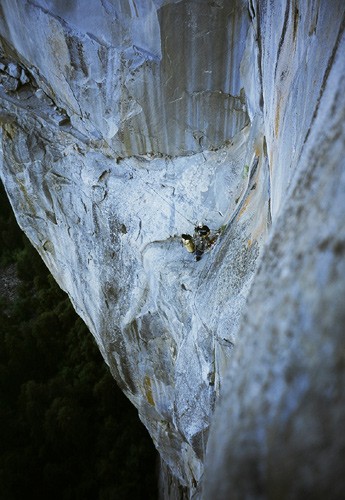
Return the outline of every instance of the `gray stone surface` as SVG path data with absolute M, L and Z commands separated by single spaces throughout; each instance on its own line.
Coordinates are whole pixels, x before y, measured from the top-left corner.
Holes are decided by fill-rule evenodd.
M 125 157 L 140 154 L 183 155 L 221 146 L 233 136 L 248 122 L 244 96 L 241 92 L 239 70 L 248 23 L 245 9 L 239 1 L 219 2 L 170 1 L 164 2 L 124 0 L 109 2 L 98 0 L 65 2 L 44 0 L 28 1 L 23 5 L 22 0 L 1 0 L 0 30 L 3 36 L 28 64 L 34 72 L 39 84 L 58 105 L 67 109 L 74 127 L 89 137 L 106 141 L 118 156 Z
M 0 90 L 2 137 L 1 175 L 19 222 L 93 334 L 117 382 L 136 407 L 164 461 L 162 495 L 213 498 L 302 498 L 330 485 L 333 497 L 341 487 L 343 441 L 334 439 L 343 423 L 343 328 L 345 212 L 344 189 L 344 6 L 342 1 L 221 1 L 105 1 L 75 2 L 1 0 L 0 5 Z M 213 248 L 198 262 L 182 248 L 180 234 L 192 233 L 198 220 L 221 232 Z M 213 420 L 214 407 L 219 398 L 221 402 Z M 206 473 L 203 478 L 207 445 Z
M 273 33 L 267 28 L 281 17 L 278 6 L 261 12 L 262 75 L 267 146 L 271 172 L 273 226 L 247 301 L 236 348 L 227 377 L 220 407 L 216 413 L 208 446 L 203 498 L 208 499 L 325 499 L 341 499 L 345 490 L 345 438 L 342 430 L 345 424 L 345 388 L 344 342 L 345 320 L 345 175 L 344 150 L 345 146 L 344 51 L 344 6 L 343 2 L 310 4 L 308 10 L 305 3 L 294 6 L 286 2 L 285 23 Z

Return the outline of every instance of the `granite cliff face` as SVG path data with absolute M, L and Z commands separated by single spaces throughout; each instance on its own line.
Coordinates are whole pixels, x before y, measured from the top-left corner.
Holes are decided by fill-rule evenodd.
M 2 138 L 1 175 L 19 222 L 93 334 L 117 382 L 136 407 L 161 456 L 167 475 L 164 494 L 214 498 L 302 498 L 304 493 L 329 490 L 334 497 L 343 489 L 343 438 L 338 435 L 344 423 L 344 371 L 343 326 L 345 224 L 344 171 L 344 9 L 343 1 L 255 1 L 203 1 L 135 0 L 75 2 L 2 0 L 0 22 L 0 86 Z M 219 237 L 199 263 L 181 247 L 181 233 L 192 233 L 198 220 L 207 224 Z

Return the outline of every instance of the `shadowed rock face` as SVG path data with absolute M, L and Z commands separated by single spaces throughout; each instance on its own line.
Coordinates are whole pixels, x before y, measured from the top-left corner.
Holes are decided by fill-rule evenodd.
M 345 486 L 344 473 L 345 439 L 341 430 L 345 422 L 344 307 L 345 285 L 345 215 L 344 124 L 345 114 L 344 81 L 345 73 L 344 48 L 345 6 L 341 1 L 330 5 L 324 2 L 287 2 L 285 7 L 260 2 L 255 9 L 262 73 L 264 122 L 271 176 L 272 216 L 274 223 L 248 297 L 235 351 L 231 361 L 221 403 L 213 421 L 207 456 L 204 498 L 221 499 L 256 498 L 284 499 L 323 498 L 342 499 Z
M 342 1 L 272 2 L 119 1 L 62 2 L 43 0 L 23 2 L 2 0 L 0 22 L 0 90 L 3 157 L 1 175 L 20 224 L 89 327 L 118 384 L 136 406 L 161 455 L 165 471 L 176 478 L 165 482 L 165 496 L 182 495 L 200 497 L 206 448 L 215 402 L 222 396 L 211 430 L 206 462 L 204 498 L 299 498 L 332 484 L 334 497 L 341 488 L 341 460 L 345 443 L 335 438 L 344 423 L 342 330 L 343 326 L 345 212 L 343 160 L 344 146 L 344 35 L 344 9 Z M 192 234 L 197 220 L 206 223 L 219 238 L 199 262 L 182 248 L 180 234 Z

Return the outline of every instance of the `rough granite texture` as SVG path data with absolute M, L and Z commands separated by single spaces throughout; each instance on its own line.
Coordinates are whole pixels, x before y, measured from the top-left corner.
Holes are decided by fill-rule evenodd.
M 345 321 L 345 161 L 345 58 L 345 4 L 321 2 L 287 2 L 285 12 L 279 4 L 269 6 L 262 2 L 256 8 L 255 16 L 259 22 L 265 132 L 271 175 L 272 212 L 273 228 L 262 252 L 262 258 L 254 279 L 241 322 L 240 333 L 224 386 L 221 404 L 216 412 L 208 445 L 203 499 L 343 499 L 345 488 L 345 438 L 342 430 L 345 424 L 345 352 L 344 343 Z M 279 19 L 282 25 L 272 33 L 273 22 Z
M 345 113 L 344 4 L 342 0 L 222 1 L 131 0 L 109 1 L 0 0 L 0 117 L 2 144 L 1 176 L 20 224 L 91 331 L 118 384 L 135 405 L 162 458 L 161 496 L 168 498 L 241 499 L 340 498 L 345 487 L 344 388 L 345 204 L 344 133 Z M 198 262 L 181 246 L 181 233 L 191 233 L 199 220 L 222 232 L 213 248 Z

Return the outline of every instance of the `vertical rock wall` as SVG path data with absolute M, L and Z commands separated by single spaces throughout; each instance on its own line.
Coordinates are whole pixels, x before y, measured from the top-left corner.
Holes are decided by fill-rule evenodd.
M 1 4 L 2 12 L 0 23 L 2 36 L 32 71 L 39 85 L 57 104 L 66 110 L 74 128 L 90 139 L 103 140 L 121 157 L 143 154 L 173 156 L 190 154 L 206 149 L 219 148 L 247 123 L 245 100 L 240 86 L 239 70 L 248 24 L 244 9 L 238 1 L 213 3 L 202 1 L 198 6 L 191 0 L 180 2 L 173 1 L 163 2 L 124 0 L 110 3 L 93 0 L 85 6 L 82 1 L 66 2 L 55 2 L 44 0 L 26 2 L 3 0 Z
M 340 1 L 328 6 L 324 0 L 271 2 L 135 0 L 75 2 L 2 0 L 0 22 L 0 90 L 2 137 L 1 175 L 19 222 L 90 329 L 117 382 L 136 407 L 160 454 L 167 474 L 173 476 L 168 494 L 200 497 L 208 433 L 216 400 L 222 395 L 223 403 L 213 427 L 206 473 L 205 498 L 238 498 L 248 493 L 235 471 L 249 470 L 243 481 L 254 498 L 262 493 L 251 485 L 252 467 L 246 441 L 253 445 L 256 468 L 265 463 L 268 438 L 275 448 L 274 431 L 256 424 L 266 420 L 267 397 L 277 415 L 300 394 L 299 382 L 311 386 L 311 372 L 299 358 L 309 357 L 317 374 L 319 353 L 307 339 L 319 325 L 319 350 L 338 313 L 330 313 L 323 328 L 316 310 L 337 303 L 335 289 L 342 293 L 341 269 L 332 268 L 343 247 L 342 155 L 343 144 L 341 87 L 344 67 L 340 55 L 343 44 L 344 9 Z M 214 246 L 198 262 L 181 247 L 180 234 L 193 232 L 197 220 L 206 223 L 218 236 Z M 338 353 L 336 330 L 327 352 Z M 325 303 L 321 298 L 320 286 L 330 290 Z M 338 359 L 329 353 L 329 374 Z M 287 351 L 282 364 L 279 353 Z
M 264 124 L 270 168 L 273 226 L 247 301 L 236 348 L 227 376 L 221 404 L 216 413 L 208 446 L 203 498 L 222 499 L 255 498 L 290 499 L 318 498 L 341 499 L 344 491 L 344 439 L 342 429 L 345 423 L 344 308 L 345 284 L 345 185 L 344 140 L 345 106 L 344 93 L 345 71 L 344 49 L 345 7 L 343 2 L 294 2 L 257 3 L 252 11 L 258 37 L 262 78 Z

